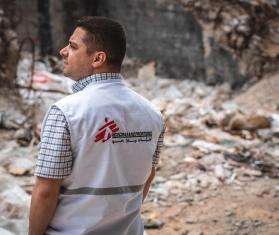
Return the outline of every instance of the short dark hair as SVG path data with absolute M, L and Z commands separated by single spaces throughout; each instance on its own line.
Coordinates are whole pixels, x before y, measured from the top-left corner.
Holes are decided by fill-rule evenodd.
M 80 27 L 87 31 L 87 35 L 84 39 L 85 45 L 86 43 L 88 54 L 96 50 L 102 50 L 106 53 L 107 57 L 107 61 L 108 65 L 111 65 L 120 69 L 126 52 L 126 39 L 125 32 L 121 24 L 111 19 L 105 17 L 89 16 L 85 16 L 77 21 L 76 27 Z M 93 48 L 93 43 L 94 41 L 97 48 Z

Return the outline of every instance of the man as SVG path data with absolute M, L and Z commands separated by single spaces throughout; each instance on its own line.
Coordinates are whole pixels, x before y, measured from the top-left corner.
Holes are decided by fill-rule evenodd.
M 161 114 L 145 99 L 126 87 L 120 74 L 121 66 L 126 50 L 126 42 L 124 30 L 120 24 L 110 19 L 99 17 L 85 17 L 78 21 L 77 26 L 69 40 L 69 44 L 60 51 L 64 64 L 64 74 L 77 82 L 73 86 L 74 94 L 68 96 L 55 103 L 49 110 L 43 122 L 40 146 L 35 174 L 36 180 L 32 195 L 29 235 L 139 235 L 143 234 L 143 227 L 140 216 L 141 205 L 147 194 L 155 173 L 155 169 L 163 137 L 163 120 Z

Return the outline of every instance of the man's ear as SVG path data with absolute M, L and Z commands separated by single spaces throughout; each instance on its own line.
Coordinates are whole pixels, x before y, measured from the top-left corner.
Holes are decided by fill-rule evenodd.
M 99 51 L 97 52 L 95 52 L 93 58 L 92 66 L 94 69 L 99 68 L 106 63 L 106 58 L 107 60 L 106 54 L 105 52 Z

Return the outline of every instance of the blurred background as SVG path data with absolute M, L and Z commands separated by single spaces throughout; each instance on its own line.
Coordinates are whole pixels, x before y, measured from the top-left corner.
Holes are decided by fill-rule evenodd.
M 151 191 L 142 211 L 145 227 L 148 234 L 187 234 L 194 235 L 217 234 L 262 234 L 275 235 L 279 234 L 279 40 L 279 0 L 133 0 L 129 1 L 113 0 L 0 0 L 0 186 L 0 234 L 26 234 L 28 226 L 28 211 L 34 179 L 33 175 L 42 120 L 50 105 L 71 92 L 72 81 L 62 75 L 62 63 L 58 51 L 67 44 L 77 19 L 84 15 L 103 16 L 115 19 L 124 25 L 127 38 L 127 51 L 122 70 L 126 84 L 147 98 L 160 109 L 165 118 L 166 126 L 165 144 Z

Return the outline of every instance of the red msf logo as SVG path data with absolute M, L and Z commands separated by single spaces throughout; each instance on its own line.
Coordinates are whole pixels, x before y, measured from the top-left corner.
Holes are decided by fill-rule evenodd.
M 95 142 L 101 141 L 104 142 L 111 138 L 112 136 L 112 134 L 116 133 L 119 129 L 116 124 L 114 120 L 111 120 L 111 121 L 107 118 L 105 118 L 105 124 L 99 129 L 95 139 Z

